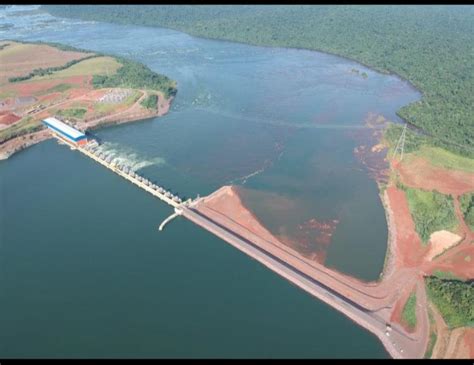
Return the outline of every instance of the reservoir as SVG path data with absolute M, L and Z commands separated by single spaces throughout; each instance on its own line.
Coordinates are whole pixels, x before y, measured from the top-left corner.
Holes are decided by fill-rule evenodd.
M 12 156 L 0 164 L 0 357 L 125 357 L 140 358 L 155 357 L 242 358 L 311 357 L 384 358 L 388 356 L 375 336 L 219 239 L 182 218 L 175 219 L 160 233 L 157 226 L 173 211 L 168 206 L 75 151 L 49 140 Z M 366 280 L 377 280 L 382 270 L 387 242 L 387 224 L 375 181 L 354 154 L 354 149 L 365 142 L 372 132 L 363 126 L 369 115 L 380 115 L 397 122 L 396 110 L 421 96 L 405 82 L 391 75 L 381 75 L 354 62 L 326 54 L 302 50 L 258 47 L 197 38 L 168 29 L 118 25 L 54 18 L 31 7 L 0 9 L 0 24 L 13 24 L 0 30 L 0 38 L 61 43 L 85 49 L 131 58 L 177 81 L 179 91 L 167 116 L 94 131 L 105 149 L 114 151 L 142 174 L 186 198 L 206 195 L 226 184 L 239 184 L 244 202 L 275 235 L 298 237 L 298 227 L 307 227 L 313 218 L 318 222 L 337 222 L 330 243 L 321 248 L 310 229 L 303 234 L 309 248 L 323 252 L 325 265 Z

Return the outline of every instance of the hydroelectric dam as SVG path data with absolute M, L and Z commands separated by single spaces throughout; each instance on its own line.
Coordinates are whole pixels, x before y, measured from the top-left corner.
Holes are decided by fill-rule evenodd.
M 174 208 L 174 212 L 161 223 L 159 227 L 160 231 L 164 229 L 165 225 L 178 216 L 182 216 L 220 238 L 259 262 L 313 296 L 316 297 L 348 317 L 377 336 L 393 358 L 419 358 L 423 356 L 427 343 L 427 337 L 408 333 L 400 326 L 395 323 L 391 324 L 385 309 L 391 305 L 392 299 L 384 296 L 379 298 L 365 298 L 361 295 L 354 295 L 346 284 L 322 270 L 316 275 L 310 275 L 291 263 L 284 254 L 267 249 L 259 243 L 260 237 L 252 237 L 235 228 L 230 222 L 220 221 L 203 213 L 198 207 L 204 198 L 190 199 L 184 200 L 177 195 L 140 175 L 124 163 L 117 163 L 112 156 L 100 150 L 98 142 L 94 139 L 88 139 L 85 134 L 54 118 L 47 118 L 44 122 L 58 141 L 83 154 Z M 422 328 L 421 332 L 425 333 L 429 328 Z M 424 291 L 419 290 L 422 296 Z

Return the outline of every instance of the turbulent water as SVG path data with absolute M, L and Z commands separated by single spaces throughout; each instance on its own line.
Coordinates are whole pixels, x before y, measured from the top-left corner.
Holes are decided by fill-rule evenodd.
M 0 162 L 1 205 L 0 214 L 0 326 L 0 357 L 387 357 L 379 340 L 328 306 L 316 300 L 229 245 L 179 217 L 159 232 L 157 227 L 172 212 L 170 208 L 84 156 L 50 139 Z M 226 183 L 240 184 L 244 202 L 274 234 L 293 240 L 302 251 L 322 252 L 326 265 L 367 280 L 376 280 L 382 270 L 387 240 L 387 227 L 376 184 L 354 154 L 354 148 L 367 142 L 373 132 L 363 125 L 370 112 L 397 121 L 395 110 L 419 98 L 419 94 L 398 78 L 380 74 L 345 59 L 310 51 L 255 47 L 201 39 L 170 30 L 54 18 L 34 7 L 15 6 L 0 10 L 0 38 L 49 41 L 132 58 L 178 81 L 178 94 L 169 113 L 163 117 L 102 129 L 94 132 L 103 142 L 101 150 L 184 198 L 208 194 Z M 368 74 L 367 80 L 350 71 L 355 68 Z

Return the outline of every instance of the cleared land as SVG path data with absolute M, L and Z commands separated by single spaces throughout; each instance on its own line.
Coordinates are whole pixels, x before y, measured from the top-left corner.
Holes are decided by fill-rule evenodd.
M 68 68 L 54 73 L 54 75 L 50 75 L 38 77 L 36 77 L 32 80 L 41 80 L 48 79 L 46 80 L 54 79 L 65 78 L 73 76 L 92 75 L 101 75 L 114 74 L 121 66 L 121 64 L 111 57 L 106 56 L 102 57 L 96 57 L 82 61 L 82 62 L 75 64 Z
M 401 161 L 392 158 L 387 160 L 389 164 L 389 180 L 380 185 L 389 228 L 389 240 L 387 258 L 383 274 L 378 282 L 363 282 L 326 267 L 316 260 L 306 257 L 295 249 L 296 244 L 283 240 L 269 231 L 252 211 L 244 204 L 238 187 L 226 186 L 195 203 L 194 209 L 208 219 L 283 261 L 297 270 L 317 280 L 349 300 L 377 314 L 404 335 L 400 337 L 390 336 L 396 348 L 403 347 L 406 356 L 422 357 L 427 351 L 437 357 L 439 353 L 436 343 L 444 341 L 452 347 L 441 356 L 452 356 L 454 349 L 460 350 L 461 357 L 466 357 L 473 345 L 469 341 L 470 332 L 464 327 L 456 332 L 448 328 L 444 331 L 431 329 L 428 317 L 428 304 L 434 298 L 426 296 L 425 277 L 435 276 L 442 271 L 452 276 L 441 279 L 458 278 L 462 280 L 474 278 L 474 265 L 470 262 L 474 256 L 473 233 L 465 222 L 463 214 L 470 202 L 464 202 L 461 210 L 458 192 L 474 190 L 473 181 L 466 181 L 457 174 L 472 174 L 468 171 L 456 170 L 457 156 L 437 151 L 438 155 L 447 157 L 435 166 L 427 159 L 422 157 L 418 146 L 409 152 L 430 169 L 437 169 L 437 173 L 415 186 L 403 184 L 401 177 L 406 166 L 411 167 L 412 160 L 408 159 Z M 450 300 L 448 309 L 440 310 L 443 314 L 457 319 L 459 325 L 466 326 L 459 319 L 466 310 L 452 304 L 458 302 L 454 299 L 463 289 L 448 285 L 443 287 L 443 299 Z M 442 186 L 444 176 L 452 176 L 455 183 L 445 186 L 445 192 L 426 191 L 426 186 Z M 373 148 L 367 148 L 367 153 L 379 154 L 380 149 L 379 140 Z M 348 314 L 351 318 L 371 331 L 370 325 L 364 324 Z M 436 305 L 447 304 L 438 300 Z M 331 304 L 338 308 L 337 300 Z M 228 242 L 234 245 L 229 237 Z M 390 344 L 382 340 L 390 348 Z
M 120 61 L 114 57 L 85 52 L 63 50 L 50 45 L 40 44 L 29 44 L 10 41 L 1 41 L 0 62 L 2 66 L 0 73 L 0 159 L 7 158 L 13 153 L 48 137 L 41 134 L 39 138 L 35 133 L 45 129 L 40 120 L 50 116 L 54 116 L 65 121 L 75 127 L 84 131 L 107 124 L 128 122 L 165 114 L 176 91 L 174 82 L 165 76 L 157 74 L 142 65 L 129 61 Z M 100 100 L 105 94 L 123 93 L 129 96 L 110 104 Z M 150 95 L 157 95 L 157 108 L 149 108 L 141 104 Z M 122 77 L 114 77 L 124 66 L 122 62 L 126 65 L 126 77 L 122 78 L 127 85 L 121 86 Z M 105 84 L 109 80 L 110 87 L 101 87 L 94 81 L 97 76 Z M 153 83 L 156 89 L 150 88 L 150 79 Z
M 81 59 L 92 55 L 94 53 L 88 53 L 69 51 L 64 51 L 48 45 L 27 44 L 8 41 L 0 41 L 0 46 L 8 45 L 0 51 L 0 63 L 2 66 L 0 69 L 0 84 L 8 82 L 8 78 L 25 75 L 35 69 L 62 66 L 71 61 Z

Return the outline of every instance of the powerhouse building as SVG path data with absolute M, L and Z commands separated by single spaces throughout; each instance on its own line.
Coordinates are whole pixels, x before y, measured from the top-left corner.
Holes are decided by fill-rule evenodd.
M 69 143 L 76 145 L 85 145 L 87 142 L 87 136 L 83 133 L 66 124 L 55 118 L 50 117 L 43 120 L 43 122 L 51 131 L 64 140 Z

